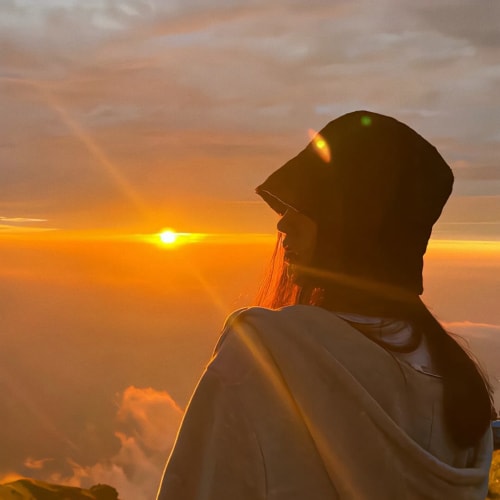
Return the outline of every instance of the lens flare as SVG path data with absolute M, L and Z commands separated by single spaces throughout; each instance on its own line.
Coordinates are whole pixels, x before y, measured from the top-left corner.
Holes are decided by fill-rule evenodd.
M 372 118 L 366 115 L 363 115 L 361 118 L 361 125 L 367 127 L 371 126 L 372 122 Z
M 309 129 L 308 134 L 314 148 L 316 152 L 325 163 L 329 163 L 331 158 L 331 153 L 329 145 L 327 141 L 318 133 L 312 129 Z

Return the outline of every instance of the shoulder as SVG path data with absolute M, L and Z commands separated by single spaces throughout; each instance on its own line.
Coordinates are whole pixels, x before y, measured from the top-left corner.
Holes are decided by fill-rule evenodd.
M 259 307 L 245 307 L 234 311 L 227 317 L 224 323 L 220 337 L 215 348 L 215 354 L 218 353 L 223 343 L 227 341 L 228 337 L 241 336 L 245 330 L 251 329 L 252 320 L 258 319 L 265 321 L 270 319 L 276 311 L 270 309 Z
M 382 348 L 368 339 L 336 314 L 321 308 L 313 306 L 296 305 L 274 310 L 257 307 L 252 307 L 235 311 L 227 319 L 209 367 L 227 381 L 239 382 L 247 378 L 256 365 L 274 366 L 286 371 L 286 367 L 293 371 L 294 367 L 305 364 L 310 367 L 321 359 L 327 359 L 329 364 L 332 360 L 344 366 L 358 365 L 363 357 L 374 360 L 383 357 L 385 362 L 392 359 Z
M 275 310 L 261 307 L 248 307 L 239 309 L 231 313 L 225 320 L 221 335 L 215 349 L 216 354 L 223 344 L 227 344 L 230 338 L 236 337 L 241 340 L 243 337 L 260 336 L 269 332 L 286 329 L 288 325 L 297 324 L 297 317 L 301 315 L 300 306 L 291 306 Z
M 267 318 L 272 316 L 274 311 L 268 309 L 255 307 L 249 307 L 236 310 L 226 318 L 221 334 L 214 350 L 212 359 L 206 369 L 213 374 L 225 385 L 233 385 L 242 383 L 243 380 L 249 380 L 249 373 L 253 371 L 254 365 L 256 360 L 254 356 L 255 352 L 256 340 L 258 336 L 252 323 L 255 318 Z
M 231 313 L 226 319 L 223 330 L 230 328 L 236 324 L 258 322 L 275 322 L 302 321 L 319 321 L 323 320 L 344 322 L 336 314 L 325 310 L 319 307 L 306 305 L 294 305 L 276 309 L 271 309 L 260 307 L 248 307 L 239 309 Z
M 274 310 L 260 307 L 250 307 L 237 310 L 230 314 L 225 321 L 221 336 L 215 350 L 216 353 L 222 344 L 230 337 L 257 337 L 266 343 L 274 337 L 284 340 L 293 336 L 300 336 L 309 335 L 326 331 L 331 332 L 333 328 L 336 331 L 346 329 L 350 331 L 352 327 L 348 326 L 346 322 L 335 314 L 319 307 L 302 305 L 293 305 Z
M 215 374 L 226 384 L 240 383 L 244 380 L 250 380 L 250 375 L 258 365 L 272 366 L 282 355 L 291 356 L 293 351 L 297 349 L 292 346 L 292 340 L 298 336 L 313 339 L 309 332 L 319 330 L 313 326 L 309 327 L 312 318 L 322 317 L 323 313 L 332 314 L 318 308 L 310 306 L 291 306 L 275 310 L 259 307 L 250 307 L 236 310 L 227 317 L 220 337 L 215 349 L 208 369 Z
M 266 308 L 260 307 L 245 307 L 234 311 L 227 317 L 224 323 L 223 331 L 230 329 L 236 325 L 251 321 L 254 319 L 270 319 L 278 313 L 278 310 L 274 310 Z

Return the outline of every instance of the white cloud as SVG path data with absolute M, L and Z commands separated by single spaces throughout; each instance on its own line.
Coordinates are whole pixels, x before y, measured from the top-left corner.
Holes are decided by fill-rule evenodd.
M 150 500 L 156 493 L 167 457 L 173 444 L 182 415 L 182 411 L 168 393 L 150 388 L 138 388 L 130 385 L 118 398 L 117 425 L 119 429 L 114 433 L 120 442 L 119 451 L 113 456 L 89 466 L 83 466 L 70 459 L 67 460 L 72 470 L 71 476 L 65 476 L 60 473 L 53 473 L 44 479 L 50 482 L 87 488 L 98 483 L 108 484 L 118 491 L 122 500 Z M 28 463 L 43 466 L 43 461 L 30 459 Z
M 127 428 L 134 428 L 134 436 L 142 448 L 149 452 L 158 452 L 163 453 L 174 440 L 182 411 L 174 400 L 165 392 L 148 388 L 140 389 L 130 385 L 123 393 L 117 415 L 118 421 Z

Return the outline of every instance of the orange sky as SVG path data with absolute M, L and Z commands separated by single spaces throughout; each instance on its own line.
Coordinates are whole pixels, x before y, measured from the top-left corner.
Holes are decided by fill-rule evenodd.
M 226 314 L 237 308 L 251 304 L 273 247 L 274 235 L 229 234 L 207 235 L 200 241 L 171 247 L 161 246 L 157 235 L 126 235 L 110 237 L 109 232 L 91 233 L 56 231 L 1 238 L 0 256 L 2 337 L 0 387 L 10 406 L 0 417 L 0 437 L 7 451 L 0 460 L 0 476 L 13 472 L 48 480 L 87 485 L 97 482 L 110 482 L 133 498 L 145 498 L 153 492 L 181 416 L 176 406 L 183 408 L 214 346 Z M 496 387 L 500 371 L 497 353 L 500 346 L 500 314 L 497 307 L 500 264 L 499 243 L 436 242 L 431 245 L 426 262 L 424 298 L 437 316 L 456 332 L 464 335 L 490 372 Z M 133 469 L 133 476 L 124 473 Z

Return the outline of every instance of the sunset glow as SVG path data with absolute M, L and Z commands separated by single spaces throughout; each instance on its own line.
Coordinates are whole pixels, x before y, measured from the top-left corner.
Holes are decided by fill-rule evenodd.
M 177 233 L 175 231 L 171 230 L 165 230 L 159 234 L 160 239 L 163 243 L 167 245 L 171 245 L 175 243 L 178 237 Z
M 168 229 L 164 229 L 157 233 L 136 236 L 138 239 L 144 242 L 151 243 L 162 248 L 168 248 L 172 249 L 189 244 L 197 243 L 208 240 L 213 239 L 214 234 L 191 232 L 179 232 L 170 228 Z

